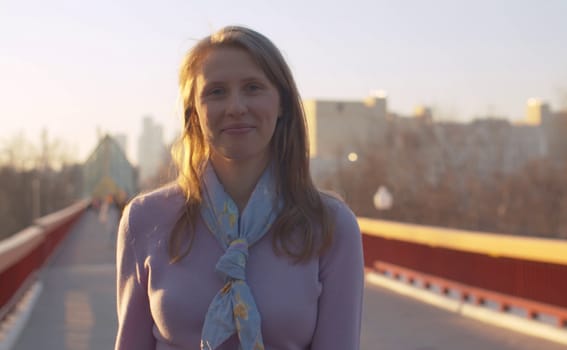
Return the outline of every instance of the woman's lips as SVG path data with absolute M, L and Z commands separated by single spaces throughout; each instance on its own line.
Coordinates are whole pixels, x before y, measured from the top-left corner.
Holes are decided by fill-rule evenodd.
M 233 126 L 235 127 L 230 127 L 223 129 L 223 132 L 228 134 L 231 135 L 238 135 L 245 134 L 253 130 L 255 128 L 251 126 Z

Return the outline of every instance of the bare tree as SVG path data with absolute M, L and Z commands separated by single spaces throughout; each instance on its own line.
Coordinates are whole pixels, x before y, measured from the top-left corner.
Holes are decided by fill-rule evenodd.
M 6 139 L 0 140 L 0 165 L 5 165 L 17 170 L 24 170 L 34 168 L 37 163 L 37 147 L 30 142 L 29 142 L 24 133 L 20 131 L 20 132 Z
M 402 126 L 390 125 L 383 138 L 359 145 L 359 156 L 356 162 L 337 162 L 337 169 L 328 175 L 327 188 L 341 193 L 357 215 L 428 225 L 523 235 L 554 237 L 567 237 L 567 162 L 561 162 L 554 158 L 533 159 L 517 170 L 507 171 L 501 166 L 506 144 L 498 141 L 502 134 L 497 123 L 488 125 L 493 137 L 483 140 L 484 134 L 473 134 L 464 127 L 448 125 L 449 131 L 443 135 L 438 133 L 433 126 Z M 373 206 L 372 197 L 380 185 L 386 186 L 394 197 L 394 204 L 389 210 L 378 212 Z
M 39 149 L 25 138 L 25 135 L 21 132 L 12 137 L 2 141 L 0 151 L 0 221 L 2 225 L 0 229 L 0 239 L 14 233 L 31 224 L 33 219 L 38 216 L 44 215 L 69 205 L 81 195 L 81 166 L 70 164 L 70 159 L 66 155 L 71 154 L 60 140 L 48 140 L 47 131 L 44 131 L 41 136 L 42 141 Z

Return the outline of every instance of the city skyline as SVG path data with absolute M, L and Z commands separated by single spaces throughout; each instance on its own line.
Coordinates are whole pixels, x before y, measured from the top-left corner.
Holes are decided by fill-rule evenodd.
M 22 130 L 29 139 L 36 139 L 44 127 L 50 130 L 50 136 L 64 140 L 77 151 L 78 161 L 83 160 L 96 145 L 96 127 L 110 134 L 127 133 L 130 159 L 135 160 L 135 142 L 140 134 L 140 119 L 149 114 L 164 127 L 164 140 L 171 140 L 180 123 L 177 104 L 176 73 L 183 54 L 196 40 L 227 24 L 244 24 L 262 32 L 274 41 L 289 62 L 304 99 L 363 100 L 373 90 L 382 89 L 388 92 L 389 110 L 408 116 L 419 104 L 431 107 L 436 118 L 468 121 L 477 116 L 493 115 L 516 120 L 525 118 L 527 98 L 538 97 L 548 102 L 552 109 L 564 108 L 567 100 L 567 47 L 562 43 L 567 35 L 567 24 L 561 17 L 567 10 L 567 1 L 507 1 L 458 4 L 448 1 L 419 2 L 409 1 L 394 3 L 382 1 L 331 5 L 327 2 L 265 4 L 259 1 L 244 2 L 235 7 L 226 1 L 207 5 L 190 1 L 172 1 L 160 6 L 145 1 L 116 3 L 109 1 L 85 2 L 55 1 L 48 6 L 38 1 L 6 2 L 0 3 L 0 75 L 0 115 L 3 121 L 0 141 Z

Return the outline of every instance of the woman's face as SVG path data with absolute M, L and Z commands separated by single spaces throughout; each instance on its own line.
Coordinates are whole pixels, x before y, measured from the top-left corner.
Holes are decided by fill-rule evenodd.
M 269 157 L 269 144 L 274 132 L 280 109 L 280 97 L 277 89 L 266 76 L 262 70 L 245 50 L 237 48 L 216 48 L 205 56 L 200 69 L 197 73 L 195 87 L 195 107 L 204 135 L 205 140 L 210 145 L 212 161 L 241 160 L 250 160 L 267 161 Z

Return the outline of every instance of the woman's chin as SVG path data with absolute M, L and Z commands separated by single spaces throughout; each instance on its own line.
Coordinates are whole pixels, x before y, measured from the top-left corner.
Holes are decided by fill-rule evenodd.
M 212 157 L 215 158 L 219 158 L 218 161 L 238 162 L 261 161 L 266 161 L 269 157 L 268 152 L 263 152 L 259 153 L 257 152 L 253 152 L 249 150 L 229 150 L 231 151 L 226 150 L 226 151 L 216 153 L 219 157 Z

